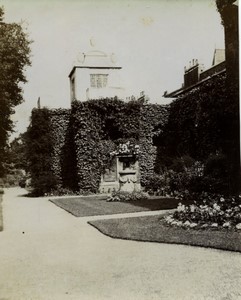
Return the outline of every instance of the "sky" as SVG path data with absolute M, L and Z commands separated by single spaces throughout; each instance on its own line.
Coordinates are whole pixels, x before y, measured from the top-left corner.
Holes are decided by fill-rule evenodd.
M 86 52 L 93 49 L 89 40 L 94 41 L 95 50 L 103 51 L 109 54 L 114 53 L 118 63 L 122 68 L 122 75 L 128 95 L 138 96 L 142 90 L 149 96 L 151 103 L 166 104 L 167 100 L 162 97 L 165 91 L 170 92 L 181 87 L 183 82 L 184 66 L 188 66 L 190 60 L 197 59 L 208 69 L 211 65 L 215 48 L 224 48 L 224 34 L 220 16 L 216 9 L 215 0 L 91 0 L 0 0 L 0 5 L 5 7 L 5 22 L 19 22 L 23 21 L 32 42 L 32 66 L 25 69 L 28 83 L 23 86 L 25 102 L 17 107 L 13 119 L 16 124 L 14 137 L 25 130 L 28 125 L 32 109 L 37 106 L 38 96 L 41 100 L 41 105 L 51 108 L 70 107 L 70 92 L 68 76 L 79 53 Z

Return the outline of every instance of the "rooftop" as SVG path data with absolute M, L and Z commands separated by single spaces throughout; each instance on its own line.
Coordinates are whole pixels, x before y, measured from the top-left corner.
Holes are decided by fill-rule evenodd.
M 121 68 L 116 65 L 116 61 L 115 56 L 112 52 L 111 56 L 102 51 L 93 50 L 86 53 L 80 53 L 77 57 L 77 61 L 75 62 L 75 66 L 78 67 L 86 67 L 86 68 L 90 67 L 109 68 Z

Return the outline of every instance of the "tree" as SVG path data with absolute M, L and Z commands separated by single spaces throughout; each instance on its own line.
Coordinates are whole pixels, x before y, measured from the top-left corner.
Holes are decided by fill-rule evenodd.
M 10 133 L 12 133 L 14 125 L 11 116 L 15 112 L 14 108 L 23 102 L 23 93 L 22 84 L 26 83 L 25 68 L 31 65 L 30 56 L 30 46 L 31 42 L 23 27 L 23 24 L 11 23 L 4 23 L 4 11 L 3 7 L 0 7 L 0 113 L 0 178 L 4 173 L 4 163 L 6 159 L 6 149 Z
M 27 171 L 28 169 L 28 165 L 26 153 L 26 136 L 27 132 L 21 134 L 13 140 L 10 144 L 9 150 L 8 153 L 8 159 L 9 163 L 13 165 L 15 169 L 21 169 Z

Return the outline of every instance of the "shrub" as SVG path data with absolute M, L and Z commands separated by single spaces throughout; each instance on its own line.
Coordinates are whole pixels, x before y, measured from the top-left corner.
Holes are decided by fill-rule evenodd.
M 132 192 L 124 191 L 115 191 L 117 192 L 113 192 L 111 196 L 107 199 L 107 201 L 112 202 L 122 202 L 133 201 L 142 200 L 146 200 L 148 199 L 148 195 L 147 194 L 142 192 L 143 191 L 136 191 Z
M 164 175 L 156 174 L 154 172 L 154 174 L 150 176 L 151 175 L 146 176 L 145 181 L 144 179 L 145 185 L 145 191 L 149 193 L 151 195 L 155 194 L 158 195 L 163 195 L 165 188 L 166 190 L 167 184 L 166 179 Z
M 55 191 L 57 186 L 57 181 L 55 176 L 52 174 L 48 172 L 42 172 L 39 176 L 38 178 L 32 178 L 31 181 L 31 187 L 33 187 L 33 189 L 31 193 L 34 196 L 38 196 L 36 197 L 50 195 L 54 189 Z

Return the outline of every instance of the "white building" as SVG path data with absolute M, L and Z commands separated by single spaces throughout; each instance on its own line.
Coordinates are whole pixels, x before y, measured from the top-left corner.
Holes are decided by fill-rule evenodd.
M 110 98 L 117 97 L 120 99 L 125 99 L 125 91 L 123 87 L 121 87 L 121 67 L 116 65 L 114 55 L 107 55 L 106 53 L 99 51 L 89 51 L 91 52 L 84 53 L 79 56 L 77 61 L 73 67 L 69 75 L 70 83 L 71 98 L 71 102 L 75 100 L 79 101 L 83 101 L 91 99 Z

